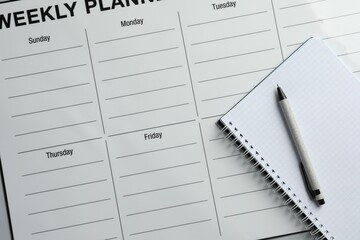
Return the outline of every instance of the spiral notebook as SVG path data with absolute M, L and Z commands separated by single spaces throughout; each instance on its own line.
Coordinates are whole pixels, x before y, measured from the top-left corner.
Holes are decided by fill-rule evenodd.
M 275 185 L 275 189 L 290 207 L 308 227 L 313 235 L 320 239 L 357 239 L 360 235 L 360 220 L 359 216 L 360 200 L 360 149 L 359 145 L 360 129 L 360 82 L 320 39 L 312 38 L 307 41 L 269 75 L 251 92 L 217 122 L 218 124 L 235 145 L 249 155 L 249 161 L 259 168 L 265 178 Z M 299 167 L 299 160 L 290 135 L 284 122 L 281 111 L 277 101 L 276 88 L 277 83 L 281 86 L 288 97 L 322 188 L 326 201 L 325 205 L 319 206 L 312 200 L 306 189 Z

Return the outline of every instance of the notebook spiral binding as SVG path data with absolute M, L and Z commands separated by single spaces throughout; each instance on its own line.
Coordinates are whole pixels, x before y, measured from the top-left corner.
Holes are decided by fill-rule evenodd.
M 301 199 L 298 199 L 296 194 L 292 192 L 291 188 L 287 186 L 286 182 L 282 181 L 280 176 L 276 175 L 276 171 L 272 169 L 270 165 L 254 148 L 244 136 L 240 132 L 237 128 L 233 126 L 232 122 L 229 122 L 228 125 L 234 127 L 233 131 L 225 124 L 220 120 L 216 123 L 221 130 L 221 134 L 225 135 L 225 138 L 230 140 L 230 144 L 235 146 L 237 151 L 242 151 L 241 156 L 246 157 L 248 162 L 252 165 L 253 168 L 258 169 L 258 174 L 263 176 L 263 178 L 268 182 L 267 186 L 275 188 L 272 190 L 277 193 L 282 200 L 284 205 L 289 205 L 290 210 L 299 218 L 299 221 L 306 225 L 306 229 L 309 230 L 311 235 L 315 237 L 316 240 L 335 240 L 335 237 L 330 235 L 329 230 L 321 231 L 324 226 L 321 224 L 317 225 L 318 219 L 314 217 L 312 212 L 304 213 L 308 208 L 304 205 L 302 209 L 298 205 L 302 204 Z

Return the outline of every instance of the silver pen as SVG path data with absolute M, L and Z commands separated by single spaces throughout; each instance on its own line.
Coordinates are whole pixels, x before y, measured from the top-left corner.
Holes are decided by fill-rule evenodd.
M 288 100 L 286 96 L 281 87 L 277 86 L 277 91 L 279 100 L 279 104 L 281 108 L 287 125 L 290 132 L 297 151 L 300 159 L 300 167 L 305 179 L 306 184 L 310 194 L 316 202 L 320 205 L 325 204 L 324 196 L 320 186 L 319 182 L 316 177 L 314 169 L 312 163 L 305 146 L 304 142 L 292 111 Z

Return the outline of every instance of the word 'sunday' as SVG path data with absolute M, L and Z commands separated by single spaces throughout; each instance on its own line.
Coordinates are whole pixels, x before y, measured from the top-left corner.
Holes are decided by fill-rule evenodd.
M 35 8 L 19 11 L 7 13 L 2 13 L 0 8 L 0 30 L 2 29 L 27 25 L 34 24 L 68 18 L 75 16 L 76 8 L 78 6 L 77 1 L 70 3 L 64 3 L 45 7 Z M 150 2 L 156 2 L 162 0 L 84 0 L 85 8 L 87 14 L 91 14 L 92 10 L 105 11 L 111 10 L 121 7 L 119 8 L 129 7 L 135 5 L 144 4 Z

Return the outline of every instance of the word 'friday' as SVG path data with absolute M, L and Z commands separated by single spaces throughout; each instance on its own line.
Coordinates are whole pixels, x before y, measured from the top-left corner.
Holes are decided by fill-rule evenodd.
M 149 134 L 144 134 L 144 139 L 146 140 L 161 139 L 162 137 L 162 132 L 156 133 L 158 132 L 154 132 Z

